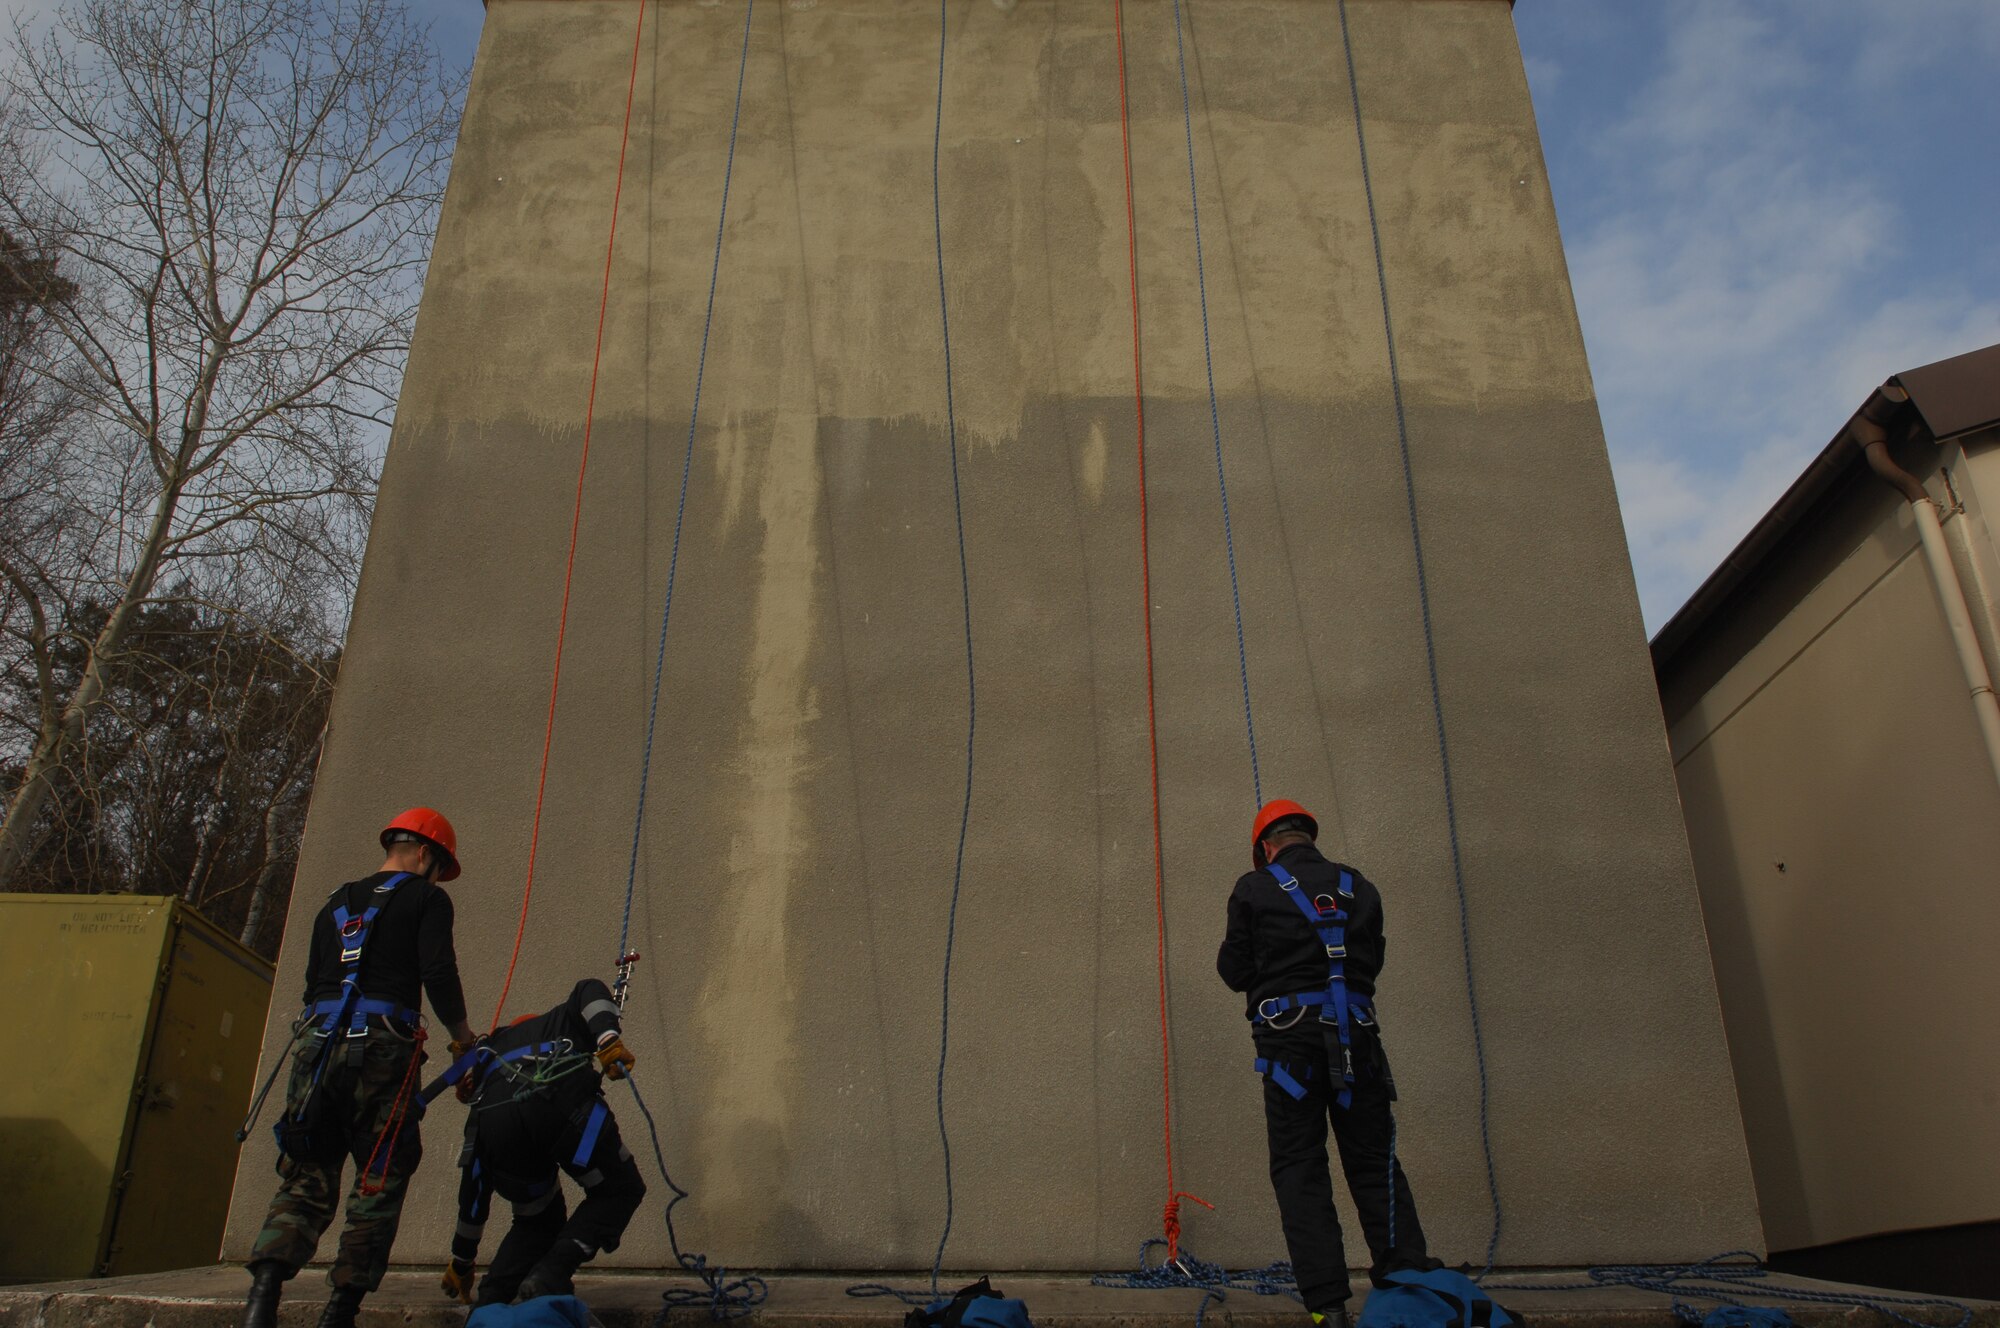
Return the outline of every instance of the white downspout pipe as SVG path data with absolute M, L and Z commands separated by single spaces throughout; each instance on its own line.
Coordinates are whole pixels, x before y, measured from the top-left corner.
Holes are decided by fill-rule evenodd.
M 1853 420 L 1849 429 L 1864 453 L 1871 468 L 1908 500 L 1923 550 L 1960 663 L 1996 781 L 2000 781 L 2000 703 L 1974 627 L 1973 620 L 1943 532 L 1937 506 L 1919 480 L 1894 462 L 1888 451 L 1886 429 L 1870 416 L 1873 400 Z M 1883 389 L 1902 398 L 1900 389 Z

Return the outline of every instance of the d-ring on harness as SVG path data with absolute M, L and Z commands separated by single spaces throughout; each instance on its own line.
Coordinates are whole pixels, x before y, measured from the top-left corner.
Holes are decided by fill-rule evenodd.
M 1350 1107 L 1355 1078 L 1351 1049 L 1351 1026 L 1357 1019 L 1368 1024 L 1374 1019 L 1371 999 L 1348 990 L 1344 973 L 1346 912 L 1341 901 L 1353 899 L 1353 873 L 1342 868 L 1335 897 L 1323 895 L 1309 901 L 1297 880 L 1277 862 L 1265 866 L 1322 940 L 1328 963 L 1328 982 L 1324 989 L 1261 1000 L 1250 1018 L 1253 1026 L 1271 1024 L 1285 1012 L 1318 1006 L 1320 1022 L 1336 1026 L 1342 1059 L 1342 1085 L 1335 1100 L 1342 1109 Z M 1252 1066 L 1258 1073 L 1267 1075 L 1296 1100 L 1303 1100 L 1306 1090 L 1296 1074 L 1285 1064 L 1260 1058 Z

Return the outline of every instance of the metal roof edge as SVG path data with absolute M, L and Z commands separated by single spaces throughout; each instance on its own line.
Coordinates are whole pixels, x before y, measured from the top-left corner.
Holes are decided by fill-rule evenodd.
M 1651 639 L 1650 646 L 1656 676 L 1662 675 L 1720 608 L 1853 468 L 1865 468 L 1865 458 L 1848 434 L 1854 418 L 1877 404 L 1884 391 L 1878 387 L 1845 420 L 1816 458 Z M 1885 399 L 1884 404 L 1909 417 L 1934 439 L 1953 437 L 2000 421 L 2000 343 L 1889 376 L 1885 382 L 1907 394 L 1907 404 Z

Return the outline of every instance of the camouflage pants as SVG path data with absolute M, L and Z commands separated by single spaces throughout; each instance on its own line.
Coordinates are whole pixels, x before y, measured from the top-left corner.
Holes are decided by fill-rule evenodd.
M 346 1220 L 329 1277 L 331 1285 L 376 1290 L 386 1272 L 408 1183 L 422 1156 L 419 1126 L 414 1111 L 403 1121 L 395 1146 L 386 1159 L 378 1155 L 368 1176 L 370 1193 L 362 1193 L 362 1172 L 393 1114 L 395 1102 L 416 1051 L 415 1044 L 377 1025 L 361 1040 L 359 1064 L 349 1063 L 350 1040 L 337 1037 L 318 1089 L 330 1136 L 337 1136 L 342 1152 L 326 1162 L 307 1162 L 281 1153 L 277 1168 L 281 1182 L 249 1261 L 275 1260 L 295 1273 L 312 1258 L 336 1213 L 347 1156 L 352 1156 L 358 1172 L 346 1198 Z M 321 1038 L 311 1035 L 295 1056 L 287 1097 L 287 1111 L 298 1111 L 311 1091 L 313 1064 L 320 1050 Z

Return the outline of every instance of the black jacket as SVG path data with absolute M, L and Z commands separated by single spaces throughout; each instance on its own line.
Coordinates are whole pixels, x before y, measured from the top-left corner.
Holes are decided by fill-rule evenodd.
M 618 1010 L 607 985 L 594 977 L 578 982 L 566 1000 L 544 1013 L 525 1018 L 493 1033 L 484 1044 L 496 1057 L 523 1046 L 545 1043 L 556 1044 L 558 1050 L 546 1054 L 553 1057 L 593 1054 L 599 1037 L 606 1032 L 620 1033 L 621 1027 Z M 478 1102 L 486 1108 L 521 1095 L 532 1086 L 525 1078 L 498 1072 L 487 1072 Z M 598 1075 L 594 1064 L 585 1072 L 566 1077 L 556 1097 L 563 1101 L 592 1096 L 598 1090 Z
M 354 917 L 379 900 L 381 909 L 370 928 L 358 972 L 362 996 L 418 1009 L 421 992 L 427 993 L 435 1016 L 447 1026 L 465 1019 L 466 1008 L 453 945 L 453 904 L 443 888 L 411 875 L 385 896 L 376 892 L 394 873 L 380 872 L 332 891 L 313 922 L 305 980 L 305 999 L 308 1004 L 340 997 L 342 975 L 341 944 L 332 910 L 342 903 Z
M 570 1145 L 583 1105 L 601 1096 L 600 1074 L 594 1061 L 545 1080 L 536 1073 L 541 1057 L 527 1057 L 481 1072 L 480 1087 L 467 1120 L 458 1203 L 458 1223 L 450 1250 L 455 1261 L 475 1260 L 497 1182 L 492 1167 L 527 1180 L 542 1174 L 550 1184 L 560 1157 L 548 1150 Z M 482 1045 L 496 1057 L 526 1045 L 556 1043 L 542 1068 L 560 1065 L 564 1057 L 591 1056 L 601 1035 L 621 1032 L 620 1018 L 609 987 L 595 978 L 579 981 L 564 1003 L 496 1031 Z M 564 1128 L 549 1130 L 522 1126 L 519 1116 L 530 1111 L 554 1119 Z
M 1246 1012 L 1264 999 L 1326 989 L 1329 963 L 1318 933 L 1269 872 L 1260 869 L 1240 877 L 1228 901 L 1226 932 L 1217 956 L 1217 971 L 1229 988 L 1246 994 Z M 1352 874 L 1353 900 L 1344 902 L 1347 914 L 1345 979 L 1351 992 L 1372 997 L 1384 960 L 1383 913 L 1379 891 L 1357 869 L 1327 860 L 1314 846 L 1301 844 L 1281 850 L 1277 861 L 1298 880 L 1309 901 L 1319 894 L 1334 894 L 1343 868 Z

